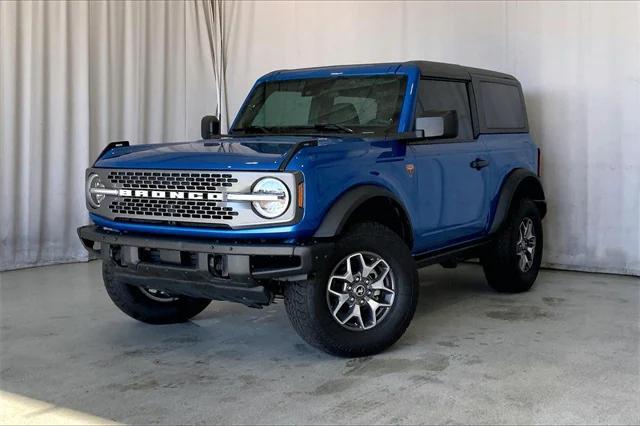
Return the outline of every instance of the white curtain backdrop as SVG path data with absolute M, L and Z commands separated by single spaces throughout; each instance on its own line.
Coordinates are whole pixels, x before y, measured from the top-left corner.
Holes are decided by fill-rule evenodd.
M 545 264 L 554 267 L 640 275 L 640 3 L 636 2 L 425 2 L 308 1 L 304 2 L 225 2 L 226 41 L 229 51 L 226 84 L 230 114 L 235 114 L 256 77 L 275 69 L 328 65 L 421 59 L 456 63 L 512 73 L 523 83 L 533 136 L 543 151 L 542 172 L 550 210 L 545 221 Z
M 640 2 L 379 2 L 375 1 L 261 2 L 136 2 L 0 3 L 0 269 L 85 258 L 85 253 L 76 240 L 75 227 L 88 221 L 84 210 L 83 170 L 108 141 L 156 142 L 198 137 L 200 116 L 220 111 L 224 125 L 230 121 L 256 78 L 272 69 L 417 59 L 451 62 L 503 71 L 516 75 L 523 83 L 533 135 L 543 150 L 543 178 L 550 209 L 545 224 L 545 264 L 554 267 L 640 275 Z
M 0 270 L 34 265 L 87 259 L 75 233 L 75 228 L 88 222 L 84 199 L 84 170 L 110 140 L 128 140 L 135 143 L 183 140 L 199 138 L 201 116 L 215 113 L 217 108 L 212 49 L 214 41 L 207 30 L 213 27 L 212 7 L 209 1 L 169 2 L 52 2 L 0 2 Z

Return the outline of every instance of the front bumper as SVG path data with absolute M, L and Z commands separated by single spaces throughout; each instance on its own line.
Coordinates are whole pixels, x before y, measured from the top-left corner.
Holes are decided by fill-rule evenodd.
M 78 227 L 78 234 L 83 244 L 88 251 L 108 262 L 115 278 L 132 285 L 158 289 L 175 294 L 238 302 L 251 306 L 267 305 L 273 300 L 278 282 L 307 280 L 320 269 L 333 249 L 333 242 L 319 242 L 307 245 L 295 244 L 268 244 L 259 242 L 243 243 L 209 242 L 200 239 L 180 238 L 168 236 L 146 236 L 116 232 L 94 225 Z

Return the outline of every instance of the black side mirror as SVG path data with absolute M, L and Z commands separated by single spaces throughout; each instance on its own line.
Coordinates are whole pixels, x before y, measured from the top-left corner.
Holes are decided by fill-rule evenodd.
M 220 123 L 219 119 L 215 116 L 204 116 L 201 121 L 201 135 L 203 139 L 211 139 L 216 136 L 220 135 Z
M 425 138 L 453 138 L 457 136 L 458 132 L 458 124 L 457 113 L 454 109 L 449 111 L 425 111 L 421 117 L 416 118 L 416 131 L 422 131 Z

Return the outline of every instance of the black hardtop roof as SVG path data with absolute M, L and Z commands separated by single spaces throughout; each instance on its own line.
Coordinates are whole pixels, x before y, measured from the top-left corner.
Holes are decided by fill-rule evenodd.
M 463 66 L 456 64 L 416 60 L 401 62 L 377 63 L 360 64 L 338 65 L 315 67 L 295 69 L 282 69 L 268 74 L 270 75 L 277 74 L 281 72 L 327 70 L 354 67 L 360 68 L 389 66 L 389 68 L 398 67 L 405 65 L 414 65 L 419 68 L 422 76 L 429 77 L 451 78 L 458 79 L 470 80 L 472 75 L 474 75 L 517 81 L 514 76 L 504 73 L 489 70 Z
M 444 77 L 466 79 L 470 79 L 472 75 L 479 75 L 496 78 L 503 79 L 513 80 L 517 81 L 517 79 L 511 75 L 495 71 L 463 66 L 454 64 L 426 61 L 409 61 L 404 64 L 414 64 L 419 68 L 423 76 L 438 77 Z

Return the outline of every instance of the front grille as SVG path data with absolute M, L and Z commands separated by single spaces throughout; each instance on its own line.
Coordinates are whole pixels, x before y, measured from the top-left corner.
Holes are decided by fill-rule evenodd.
M 127 171 L 111 171 L 108 175 L 109 182 L 115 188 L 133 189 L 166 190 L 216 191 L 225 188 L 231 187 L 239 181 L 230 174 L 195 172 L 167 172 Z
M 278 219 L 265 219 L 255 213 L 250 201 L 227 200 L 227 194 L 250 194 L 254 183 L 265 176 L 276 177 L 285 183 L 290 190 L 291 200 L 295 200 L 296 182 L 296 174 L 285 172 L 219 171 L 163 170 L 131 169 L 108 169 L 94 168 L 87 171 L 88 175 L 97 174 L 106 189 L 119 189 L 119 195 L 107 195 L 97 208 L 88 205 L 91 212 L 114 221 L 165 222 L 173 224 L 213 226 L 233 229 L 251 226 L 292 222 L 296 216 L 296 205 L 292 202 L 289 209 Z
M 224 207 L 213 201 L 201 200 L 147 199 L 145 198 L 124 198 L 112 201 L 109 207 L 114 214 L 131 215 L 140 215 L 156 217 L 175 218 L 190 218 L 212 220 L 232 220 L 239 214 L 231 207 Z

